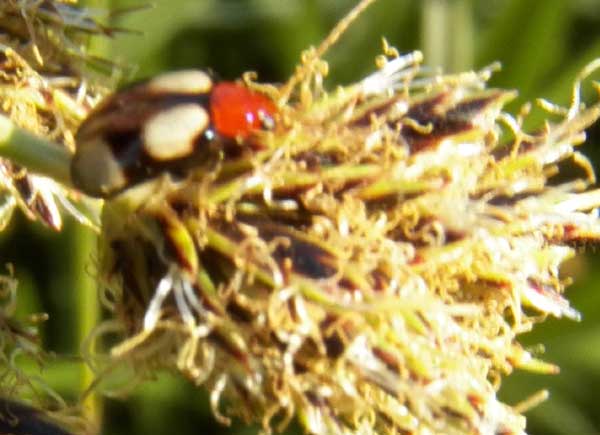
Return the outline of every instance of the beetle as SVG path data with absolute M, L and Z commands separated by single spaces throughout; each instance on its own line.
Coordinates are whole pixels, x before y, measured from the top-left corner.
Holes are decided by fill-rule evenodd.
M 251 140 L 254 132 L 275 127 L 276 106 L 267 96 L 254 91 L 239 83 L 214 80 L 212 75 L 202 70 L 182 70 L 163 74 L 151 79 L 128 87 L 108 97 L 97 106 L 81 125 L 75 137 L 77 146 L 71 164 L 71 178 L 76 188 L 93 197 L 110 198 L 135 185 L 166 172 L 181 177 L 189 169 L 205 163 L 221 153 L 238 153 L 246 147 L 260 146 Z

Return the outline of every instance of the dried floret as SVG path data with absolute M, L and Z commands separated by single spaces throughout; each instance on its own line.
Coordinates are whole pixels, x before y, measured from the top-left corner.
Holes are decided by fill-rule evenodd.
M 36 135 L 58 143 L 71 153 L 74 148 L 74 132 L 92 107 L 107 90 L 108 80 L 92 73 L 92 66 L 101 61 L 86 53 L 81 38 L 84 33 L 110 34 L 110 30 L 103 27 L 88 10 L 76 7 L 68 2 L 27 0 L 23 1 L 8 0 L 0 3 L 0 111 L 15 124 Z M 9 221 L 13 210 L 17 205 L 29 218 L 38 220 L 55 230 L 60 230 L 62 226 L 61 206 L 82 221 L 87 219 L 69 202 L 67 190 L 55 180 L 30 173 L 20 165 L 3 158 L 0 162 L 0 190 L 6 199 L 0 216 L 3 226 Z M 2 137 L 8 134 L 9 127 L 2 122 Z M 105 66 L 117 71 L 116 66 L 104 61 Z
M 559 275 L 559 265 L 574 254 L 572 246 L 579 238 L 595 244 L 600 236 L 597 212 L 600 191 L 589 189 L 594 177 L 588 160 L 573 148 L 584 140 L 583 130 L 600 116 L 600 104 L 585 108 L 579 101 L 579 83 L 591 68 L 578 78 L 572 104 L 558 122 L 548 122 L 541 131 L 524 132 L 521 121 L 502 110 L 516 93 L 485 86 L 494 67 L 451 76 L 422 71 L 420 52 L 401 56 L 387 46 L 377 71 L 362 80 L 331 92 L 322 87 L 327 68 L 319 50 L 308 50 L 291 81 L 281 86 L 258 84 L 248 80 L 245 85 L 279 102 L 272 127 L 232 143 L 204 137 L 217 150 L 203 164 L 178 174 L 165 159 L 163 176 L 130 185 L 107 199 L 103 213 L 98 270 L 106 286 L 106 294 L 128 336 L 112 353 L 141 371 L 174 366 L 196 383 L 208 385 L 216 418 L 227 423 L 231 415 L 262 423 L 264 430 L 281 429 L 295 416 L 309 433 L 523 434 L 526 422 L 520 411 L 499 401 L 496 394 L 502 378 L 516 368 L 555 373 L 557 367 L 536 359 L 516 339 L 546 315 L 578 319 L 579 315 L 562 296 L 565 282 Z M 146 149 L 148 136 L 136 137 L 132 131 L 147 132 L 144 117 L 123 126 L 100 112 L 89 120 L 103 134 L 105 151 Z M 554 184 L 551 175 L 569 158 L 582 167 L 588 178 Z M 125 92 L 152 92 L 149 84 Z M 171 97 L 168 111 L 181 102 Z M 222 396 L 232 405 L 222 411 Z M 155 100 L 138 97 L 131 102 Z

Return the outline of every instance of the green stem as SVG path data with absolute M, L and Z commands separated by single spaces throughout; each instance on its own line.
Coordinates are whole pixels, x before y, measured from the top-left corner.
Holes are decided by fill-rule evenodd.
M 70 170 L 71 153 L 66 149 L 59 146 L 47 140 L 34 135 L 16 126 L 13 122 L 3 115 L 0 115 L 0 156 L 9 159 L 15 163 L 22 166 L 31 171 L 41 175 L 47 176 L 58 182 L 67 185 L 71 185 Z
M 87 271 L 91 263 L 90 252 L 97 253 L 98 238 L 96 234 L 79 226 L 75 231 L 75 236 L 73 264 L 76 271 L 74 279 L 80 282 L 80 290 L 84 291 L 79 298 L 77 310 L 77 320 L 80 343 L 84 343 L 100 320 L 101 308 L 98 293 L 98 279 L 93 279 Z M 86 395 L 83 401 L 84 416 L 90 421 L 94 422 L 99 429 L 103 426 L 104 408 L 103 398 L 99 392 L 93 389 Z M 101 57 L 111 59 L 113 42 L 106 38 L 94 37 L 88 41 L 87 51 Z M 96 381 L 97 376 L 87 364 L 82 367 L 82 374 L 80 386 L 82 392 L 87 391 Z M 115 2 L 108 0 L 87 0 L 85 5 L 100 10 L 110 11 L 116 8 Z
M 422 21 L 422 46 L 427 64 L 436 67 L 442 67 L 445 71 L 452 72 L 461 71 L 472 68 L 473 50 L 473 35 L 472 4 L 471 0 L 425 0 L 423 4 Z
M 98 291 L 96 281 L 89 272 L 92 257 L 92 253 L 96 251 L 97 241 L 96 233 L 80 225 L 75 225 L 72 229 L 72 255 L 71 259 L 73 271 L 72 282 L 72 287 L 75 293 L 77 332 L 77 340 L 78 344 L 84 343 L 98 323 L 100 315 L 100 308 L 98 300 Z M 95 391 L 85 396 L 83 403 L 83 413 L 86 418 L 97 426 L 101 427 L 103 408 L 102 399 Z M 95 375 L 85 362 L 80 369 L 80 391 L 85 392 L 95 380 Z
M 448 39 L 448 29 L 445 27 L 449 24 L 447 18 L 449 6 L 447 0 L 425 0 L 423 3 L 421 32 L 422 46 L 425 58 L 427 64 L 436 67 L 447 68 L 446 55 L 449 42 Z
M 474 40 L 475 42 L 472 4 L 471 0 L 454 0 L 451 9 L 449 17 L 451 21 L 450 27 L 453 37 L 453 41 L 450 53 L 452 57 L 448 61 L 450 71 L 464 71 L 473 68 L 474 46 Z

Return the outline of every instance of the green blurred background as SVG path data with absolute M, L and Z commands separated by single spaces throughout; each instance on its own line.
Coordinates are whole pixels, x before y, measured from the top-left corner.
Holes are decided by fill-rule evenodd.
M 574 77 L 585 64 L 600 55 L 600 0 L 380 0 L 371 6 L 327 56 L 331 67 L 330 84 L 355 81 L 374 68 L 374 57 L 380 53 L 382 35 L 402 52 L 420 49 L 425 52 L 425 63 L 452 71 L 482 67 L 498 59 L 504 68 L 492 78 L 491 85 L 519 89 L 521 99 L 509 107 L 516 110 L 521 103 L 541 96 L 566 106 Z M 250 69 L 258 72 L 261 81 L 284 81 L 293 69 L 302 50 L 321 41 L 338 20 L 357 2 L 353 0 L 155 0 L 155 8 L 112 18 L 115 25 L 141 31 L 143 35 L 119 35 L 110 40 L 93 40 L 96 52 L 119 63 L 134 66 L 130 79 L 183 67 L 210 67 L 224 78 L 233 78 Z M 562 366 L 559 376 L 542 376 L 516 372 L 506 380 L 499 395 L 508 403 L 516 403 L 542 388 L 550 389 L 551 399 L 528 413 L 528 432 L 533 435 L 600 435 L 600 393 L 600 257 L 592 253 L 565 266 L 578 278 L 567 294 L 575 307 L 583 313 L 583 321 L 549 320 L 521 340 L 529 346 L 546 345 L 545 359 Z M 48 311 L 52 318 L 41 328 L 45 347 L 57 353 L 76 356 L 80 342 L 94 322 L 97 302 L 89 274 L 93 272 L 93 235 L 71 224 L 63 234 L 54 234 L 18 216 L 0 238 L 0 264 L 14 263 L 20 283 L 20 312 Z M 207 434 L 256 434 L 258 429 L 239 426 L 224 428 L 216 424 L 209 411 L 207 395 L 174 375 L 164 374 L 138 388 L 129 399 L 104 401 L 104 435 Z M 77 397 L 88 376 L 74 357 L 52 363 L 45 372 L 51 385 L 67 397 Z M 592 129 L 583 151 L 600 164 L 600 125 Z M 89 7 L 116 9 L 138 5 L 146 0 L 88 0 Z

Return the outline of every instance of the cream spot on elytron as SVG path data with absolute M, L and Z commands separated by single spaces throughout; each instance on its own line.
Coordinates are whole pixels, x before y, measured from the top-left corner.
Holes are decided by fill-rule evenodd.
M 209 117 L 206 111 L 199 104 L 182 104 L 160 112 L 146 121 L 142 131 L 142 142 L 145 152 L 156 161 L 169 160 L 186 157 L 194 152 L 194 144 L 199 135 L 208 127 Z
M 208 74 L 200 70 L 182 70 L 163 74 L 150 80 L 147 84 L 148 89 L 153 92 L 193 93 L 208 93 L 212 87 L 212 80 Z
M 104 196 L 121 189 L 126 186 L 127 180 L 120 164 L 115 158 L 109 145 L 99 138 L 81 144 L 73 159 L 72 168 L 72 176 L 76 185 L 86 192 L 96 196 Z

